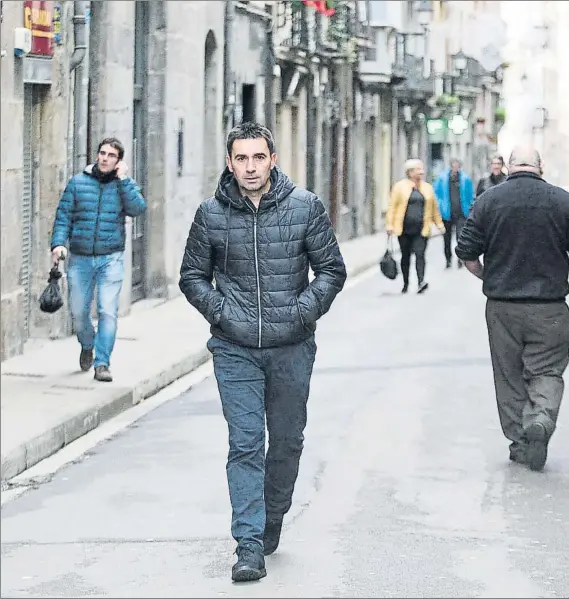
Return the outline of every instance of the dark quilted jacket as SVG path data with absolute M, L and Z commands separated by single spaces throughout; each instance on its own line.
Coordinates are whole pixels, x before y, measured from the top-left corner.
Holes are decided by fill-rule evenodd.
M 508 177 L 502 173 L 496 177 L 491 174 L 488 174 L 481 178 L 478 184 L 476 192 L 476 197 L 477 197 L 486 191 L 494 186 L 504 182 Z
M 138 216 L 146 210 L 146 203 L 135 181 L 128 177 L 123 180 L 116 178 L 108 182 L 102 182 L 94 176 L 92 164 L 82 172 L 72 177 L 66 187 L 57 208 L 52 236 L 51 247 L 64 246 L 69 242 L 70 252 L 82 255 L 104 255 L 125 250 L 125 216 Z
M 179 286 L 191 304 L 210 322 L 212 335 L 249 347 L 268 348 L 301 342 L 314 334 L 317 320 L 329 310 L 334 299 L 344 286 L 346 270 L 330 221 L 320 200 L 312 193 L 295 187 L 288 177 L 275 167 L 271 175 L 271 189 L 261 200 L 258 212 L 247 198 L 241 197 L 233 175 L 226 169 L 220 180 L 215 196 L 203 202 L 198 209 L 188 237 L 180 273 Z M 315 279 L 309 284 L 309 264 L 315 273 Z

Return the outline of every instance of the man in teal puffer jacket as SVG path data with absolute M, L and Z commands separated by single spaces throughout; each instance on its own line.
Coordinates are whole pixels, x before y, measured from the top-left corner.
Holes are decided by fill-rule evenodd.
M 115 343 L 120 292 L 124 276 L 125 216 L 136 217 L 146 211 L 146 203 L 135 181 L 127 175 L 129 167 L 123 162 L 124 146 L 117 138 L 106 138 L 99 144 L 97 162 L 70 179 L 63 193 L 56 212 L 51 245 L 54 264 L 67 256 L 67 245 L 69 245 L 69 265 L 67 269 L 70 309 L 76 334 L 81 347 L 80 366 L 83 371 L 88 371 L 94 364 L 96 381 L 112 382 L 112 377 L 109 368 L 111 354 Z M 98 329 L 95 333 L 90 313 L 96 284 L 97 290 Z

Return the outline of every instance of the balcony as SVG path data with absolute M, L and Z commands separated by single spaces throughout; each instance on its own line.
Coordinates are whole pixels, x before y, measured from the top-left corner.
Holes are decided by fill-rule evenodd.
M 276 47 L 288 51 L 292 50 L 306 53 L 310 51 L 311 47 L 311 37 L 309 34 L 315 27 L 309 27 L 307 9 L 302 3 L 279 1 L 276 10 L 276 14 L 274 36 L 274 42 Z
M 354 2 L 338 2 L 334 14 L 329 17 L 318 14 L 316 20 L 316 49 L 320 55 L 337 58 L 350 58 L 354 61 L 357 57 L 357 46 L 361 47 L 365 37 L 365 26 L 359 21 Z
M 471 57 L 467 57 L 466 62 L 466 68 L 453 74 L 454 93 L 459 96 L 464 96 L 471 97 L 476 96 L 481 92 L 484 79 L 488 74 L 479 61 Z
M 368 20 L 371 27 L 378 29 L 385 29 L 395 31 L 401 30 L 404 24 L 403 11 L 403 3 L 399 2 L 377 1 L 369 1 L 369 11 Z
M 407 71 L 403 59 L 404 53 L 404 49 L 402 45 L 398 43 L 398 38 L 392 36 L 384 27 L 371 27 L 374 37 L 374 47 L 367 49 L 361 62 L 359 67 L 360 79 L 368 88 L 375 88 L 379 91 L 387 85 L 395 85 L 399 84 L 407 78 Z
M 434 61 L 431 61 L 428 78 L 424 76 L 424 58 L 419 56 L 405 55 L 404 61 L 405 79 L 400 85 L 396 87 L 396 96 L 408 100 L 426 100 L 435 94 Z

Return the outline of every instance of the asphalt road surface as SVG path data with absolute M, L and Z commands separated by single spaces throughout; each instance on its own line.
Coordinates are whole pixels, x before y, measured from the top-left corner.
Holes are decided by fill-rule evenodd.
M 429 247 L 427 271 L 430 289 L 417 296 L 415 280 L 407 297 L 400 294 L 401 281 L 392 283 L 374 271 L 344 291 L 317 331 L 318 354 L 311 392 L 305 448 L 292 509 L 286 519 L 279 551 L 267 559 L 267 577 L 257 583 L 232 584 L 229 571 L 235 560 L 225 470 L 227 435 L 214 380 L 210 377 L 159 407 L 55 473 L 51 479 L 2 506 L 1 597 L 569 597 L 569 406 L 563 406 L 558 428 L 550 446 L 550 459 L 542 474 L 508 461 L 508 444 L 500 431 L 495 405 L 480 283 L 464 270 L 444 271 L 440 238 Z

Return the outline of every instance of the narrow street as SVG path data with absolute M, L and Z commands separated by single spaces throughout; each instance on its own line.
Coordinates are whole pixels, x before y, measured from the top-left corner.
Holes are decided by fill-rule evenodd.
M 227 434 L 213 376 L 163 405 L 63 469 L 51 479 L 3 506 L 1 597 L 569 597 L 569 406 L 564 405 L 544 473 L 535 473 L 508 461 L 508 444 L 502 435 L 496 412 L 480 282 L 464 270 L 445 271 L 440 237 L 430 242 L 427 267 L 428 292 L 417 296 L 414 276 L 408 296 L 400 295 L 401 280 L 391 283 L 374 270 L 347 286 L 317 331 L 318 352 L 309 405 L 309 423 L 293 507 L 285 522 L 280 549 L 267 559 L 267 577 L 258 583 L 235 585 L 229 579 L 235 545 L 230 535 L 230 510 L 225 473 Z

